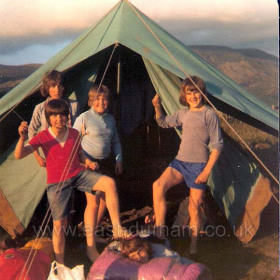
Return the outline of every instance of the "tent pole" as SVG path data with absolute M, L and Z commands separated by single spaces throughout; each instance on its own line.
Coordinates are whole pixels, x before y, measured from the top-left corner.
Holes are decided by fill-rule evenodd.
M 120 56 L 119 54 L 119 59 L 117 65 L 117 94 L 121 93 L 120 92 L 120 88 L 121 76 L 121 61 Z
M 121 109 L 120 93 L 121 87 L 121 52 L 121 48 L 118 48 L 118 52 L 117 67 L 117 73 L 116 96 L 116 117 L 118 129 L 119 127 L 120 129 Z
M 158 125 L 158 140 L 159 148 L 161 151 L 161 140 L 160 129 Z

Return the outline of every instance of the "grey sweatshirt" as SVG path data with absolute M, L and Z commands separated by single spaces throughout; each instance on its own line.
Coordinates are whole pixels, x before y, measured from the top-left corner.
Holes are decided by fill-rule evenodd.
M 209 156 L 209 149 L 208 145 L 210 144 L 212 148 L 221 151 L 223 147 L 223 140 L 218 118 L 214 111 L 207 106 L 203 110 L 199 111 L 192 111 L 187 108 L 176 111 L 173 115 L 169 116 L 163 116 L 160 118 L 156 119 L 159 126 L 164 128 L 168 128 L 182 126 L 182 134 L 180 146 L 176 159 L 186 162 L 196 162 L 207 163 Z

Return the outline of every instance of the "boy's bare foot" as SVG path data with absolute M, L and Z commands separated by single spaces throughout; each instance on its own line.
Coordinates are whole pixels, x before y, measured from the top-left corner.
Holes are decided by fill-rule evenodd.
M 156 226 L 154 229 L 154 234 L 157 238 L 162 239 L 164 240 L 166 237 L 165 228 L 166 230 L 165 226 Z
M 145 224 L 148 224 L 153 223 L 154 225 L 155 221 L 155 216 L 154 212 L 149 213 L 151 214 L 146 215 L 144 220 Z
M 113 233 L 113 237 L 115 240 L 120 239 L 124 239 L 130 237 L 132 235 L 126 228 L 119 226 L 115 227 L 114 227 L 112 231 Z
M 93 262 L 98 258 L 100 254 L 99 253 L 96 248 L 97 247 L 91 246 L 87 246 L 87 256 L 90 261 Z
M 64 266 L 64 253 L 59 254 L 55 253 L 55 261 L 60 264 L 63 264 Z
M 189 254 L 192 255 L 197 254 L 197 249 L 198 237 L 194 236 L 191 236 L 191 238 L 189 250 Z

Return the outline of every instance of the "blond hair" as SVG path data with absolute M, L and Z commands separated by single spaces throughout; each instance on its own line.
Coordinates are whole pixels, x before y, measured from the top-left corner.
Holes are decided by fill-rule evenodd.
M 110 106 L 111 100 L 111 94 L 109 88 L 107 86 L 103 85 L 97 86 L 99 85 L 92 85 L 89 90 L 88 95 L 88 106 L 91 107 L 92 103 L 92 101 L 96 100 L 99 95 L 104 95 L 108 101 Z

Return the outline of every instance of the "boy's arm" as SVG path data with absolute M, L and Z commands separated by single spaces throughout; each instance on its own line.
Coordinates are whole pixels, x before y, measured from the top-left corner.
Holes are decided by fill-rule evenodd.
M 112 147 L 115 157 L 116 162 L 115 167 L 115 174 L 118 175 L 122 175 L 123 171 L 122 156 L 122 149 L 120 141 L 117 130 L 117 127 L 114 119 L 114 133 L 112 139 Z
M 41 167 L 45 167 L 46 165 L 46 159 L 41 156 L 38 150 L 35 150 L 34 153 L 33 153 L 37 161 Z
M 33 114 L 30 123 L 30 124 L 28 128 L 28 137 L 30 141 L 37 133 L 42 125 L 41 118 L 42 120 L 43 108 L 42 110 L 43 106 L 42 103 L 37 105 L 36 106 L 33 112 Z M 37 161 L 41 167 L 45 167 L 46 165 L 46 160 L 40 154 L 38 150 L 35 150 L 34 153 L 33 153 Z
M 20 159 L 25 157 L 34 152 L 34 151 L 31 145 L 24 146 L 24 143 L 27 138 L 28 132 L 28 126 L 27 122 L 22 122 L 18 129 L 18 130 L 20 137 L 15 149 L 15 157 L 16 159 Z
M 158 94 L 156 94 L 152 101 L 152 103 L 154 107 L 156 115 L 155 116 L 156 119 L 161 118 L 161 117 L 163 114 L 162 108 L 161 105 L 160 98 Z
M 165 114 L 162 107 L 159 95 L 157 93 L 152 100 L 152 103 L 154 107 L 155 111 L 155 118 L 156 120 L 158 125 L 163 128 L 170 128 L 180 126 L 182 125 L 182 119 L 183 115 L 182 114 L 182 110 L 177 110 L 174 114 L 167 116 Z
M 218 149 L 213 149 L 210 156 L 208 161 L 205 167 L 201 173 L 198 176 L 195 181 L 195 183 L 199 184 L 204 183 L 206 182 L 214 166 L 220 155 L 221 151 L 217 150 Z
M 118 161 L 116 161 L 115 168 L 115 174 L 118 175 L 122 175 L 123 171 L 123 166 L 122 162 Z

